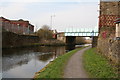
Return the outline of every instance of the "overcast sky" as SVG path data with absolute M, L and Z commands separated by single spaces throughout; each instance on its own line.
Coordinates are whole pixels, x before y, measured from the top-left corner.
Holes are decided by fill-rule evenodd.
M 51 21 L 50 17 L 51 15 L 55 15 L 55 17 L 53 17 L 53 22 L 52 20 L 53 26 L 52 24 L 52 29 L 57 29 L 59 31 L 63 31 L 67 28 L 94 28 L 98 26 L 99 6 L 99 0 L 89 0 L 89 3 L 88 0 L 0 0 L 0 16 L 2 16 L 8 19 L 19 20 L 17 19 L 29 20 L 31 24 L 38 27 L 35 27 L 35 30 L 39 29 L 43 25 L 50 25 L 50 21 Z

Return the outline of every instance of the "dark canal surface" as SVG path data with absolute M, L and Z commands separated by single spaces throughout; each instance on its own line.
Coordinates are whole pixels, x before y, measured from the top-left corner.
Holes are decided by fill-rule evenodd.
M 3 72 L 2 77 L 5 78 L 33 78 L 35 74 L 35 72 L 37 72 L 47 65 L 50 61 L 61 55 L 66 53 L 68 51 L 74 49 L 74 47 L 68 47 L 64 46 L 58 47 L 42 47 L 39 46 L 35 47 L 24 48 L 8 49 L 3 49 L 2 56 L 2 68 Z

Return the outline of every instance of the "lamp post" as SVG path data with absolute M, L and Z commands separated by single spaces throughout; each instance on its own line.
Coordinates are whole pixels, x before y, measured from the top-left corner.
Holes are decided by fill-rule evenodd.
M 51 15 L 51 19 L 50 26 L 52 29 L 52 22 L 54 16 L 55 18 L 55 15 Z

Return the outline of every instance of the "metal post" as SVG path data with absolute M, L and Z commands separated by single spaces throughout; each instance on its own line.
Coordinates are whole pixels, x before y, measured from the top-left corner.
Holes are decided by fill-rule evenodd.
M 52 18 L 56 16 L 55 15 L 51 15 L 51 18 L 50 26 L 52 29 L 52 21 L 53 19 Z
M 51 20 L 50 25 L 52 28 L 52 17 L 51 15 Z
M 94 34 L 94 30 L 92 30 L 92 39 L 93 41 Z

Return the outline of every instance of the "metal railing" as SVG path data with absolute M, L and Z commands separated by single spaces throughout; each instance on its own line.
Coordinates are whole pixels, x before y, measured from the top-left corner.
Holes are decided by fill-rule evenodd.
M 65 34 L 65 36 L 81 36 L 88 37 L 86 36 L 90 37 L 94 36 L 98 36 L 98 34 L 99 34 L 97 29 L 87 29 L 83 28 L 85 29 L 66 29 Z

